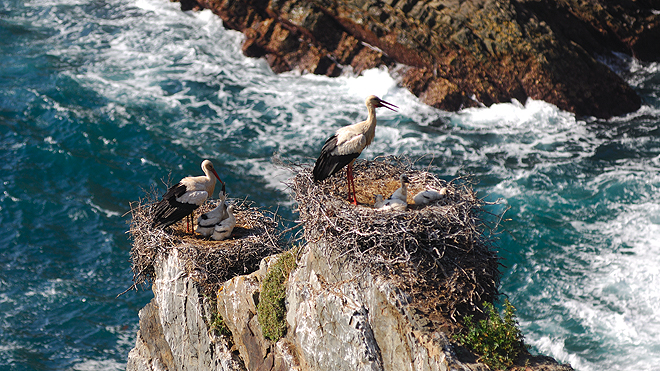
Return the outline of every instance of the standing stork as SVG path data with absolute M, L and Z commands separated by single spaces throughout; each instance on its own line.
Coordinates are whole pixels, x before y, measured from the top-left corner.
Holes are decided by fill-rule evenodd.
M 314 181 L 321 181 L 341 170 L 344 166 L 348 165 L 347 170 L 347 179 L 349 199 L 355 205 L 357 205 L 352 166 L 355 160 L 366 147 L 370 145 L 375 135 L 376 121 L 376 108 L 380 107 L 384 107 L 394 111 L 397 106 L 382 100 L 374 95 L 372 95 L 366 98 L 365 104 L 368 110 L 368 118 L 364 121 L 338 129 L 325 143 L 317 160 L 313 172 Z
M 152 227 L 160 228 L 164 228 L 173 224 L 187 216 L 191 216 L 195 209 L 202 205 L 206 199 L 212 195 L 216 182 L 216 178 L 222 185 L 224 194 L 225 185 L 216 172 L 210 160 L 203 160 L 201 167 L 205 175 L 192 177 L 185 177 L 177 184 L 169 188 L 160 201 L 155 205 L 153 215 Z M 187 224 L 187 231 L 190 232 L 190 226 Z

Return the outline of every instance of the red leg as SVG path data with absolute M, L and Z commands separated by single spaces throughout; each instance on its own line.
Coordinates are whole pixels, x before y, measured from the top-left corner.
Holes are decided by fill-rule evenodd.
M 352 197 L 352 203 L 357 206 L 357 202 L 356 195 L 354 181 L 353 173 L 352 164 L 349 164 L 347 170 L 348 183 L 349 191 L 349 197 Z M 351 198 L 349 198 L 349 201 L 351 201 Z
M 351 181 L 350 183 L 351 173 L 350 168 L 351 168 L 350 164 L 349 164 L 346 169 L 347 183 L 348 196 L 348 200 L 351 201 L 351 194 L 352 196 L 351 189 L 351 185 L 350 187 Z

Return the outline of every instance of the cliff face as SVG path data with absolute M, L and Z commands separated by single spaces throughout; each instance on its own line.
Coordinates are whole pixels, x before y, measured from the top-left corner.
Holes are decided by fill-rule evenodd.
M 287 323 L 290 329 L 285 337 L 276 342 L 264 339 L 256 312 L 260 287 L 268 268 L 279 256 L 264 259 L 259 270 L 249 275 L 236 277 L 226 282 L 218 293 L 217 301 L 200 297 L 193 279 L 185 273 L 184 263 L 176 248 L 154 264 L 156 278 L 153 283 L 154 299 L 140 311 L 140 327 L 135 347 L 129 354 L 127 371 L 186 370 L 398 370 L 489 370 L 485 365 L 458 359 L 445 335 L 433 329 L 426 317 L 420 316 L 410 304 L 410 297 L 387 282 L 367 274 L 357 279 L 348 275 L 339 261 L 332 264 L 325 258 L 317 256 L 315 247 L 311 246 L 299 259 L 299 267 L 289 277 L 287 288 Z M 548 357 L 531 357 L 528 361 L 526 370 L 569 371 L 572 367 L 558 364 Z M 210 326 L 215 312 L 220 314 L 232 335 L 228 337 L 218 335 Z
M 168 255 L 160 255 L 154 264 L 155 276 L 152 286 L 155 298 L 140 311 L 140 330 L 138 331 L 135 348 L 129 352 L 127 370 L 140 371 L 173 370 L 245 370 L 239 357 L 230 351 L 228 343 L 210 331 L 209 325 L 213 308 L 202 299 L 192 278 L 185 273 L 184 262 L 179 255 L 179 250 L 174 250 Z
M 400 186 L 400 176 L 404 171 L 410 180 L 410 196 L 422 189 L 443 189 L 444 197 L 428 205 L 412 205 L 405 211 L 375 209 L 369 204 L 353 205 L 347 202 L 342 174 L 337 174 L 332 182 L 314 182 L 311 168 L 298 168 L 290 184 L 304 228 L 304 244 L 282 253 L 258 238 L 245 219 L 263 214 L 254 209 L 238 214 L 238 221 L 247 230 L 224 241 L 211 241 L 174 230 L 155 230 L 150 228 L 149 205 L 137 207 L 131 222 L 133 269 L 138 279 L 144 275 L 151 281 L 155 297 L 140 313 L 140 325 L 135 348 L 129 353 L 128 371 L 166 370 L 393 370 L 488 370 L 474 355 L 451 340 L 451 336 L 462 329 L 462 316 L 478 314 L 484 302 L 496 301 L 499 278 L 499 259 L 484 235 L 480 200 L 467 183 L 445 181 L 396 158 L 374 161 L 356 161 L 355 169 L 362 182 L 373 187 L 358 187 L 358 200 L 374 194 L 390 194 Z M 542 356 L 533 357 L 523 349 L 506 355 L 523 370 L 570 371 L 571 367 Z M 258 265 L 250 263 L 257 257 L 263 258 Z
M 640 98 L 621 78 L 595 58 L 613 51 L 626 53 L 647 61 L 660 60 L 660 49 L 655 45 L 660 36 L 660 15 L 654 11 L 652 1 L 630 0 L 617 2 L 565 0 L 542 1 L 532 0 L 181 0 L 183 9 L 208 8 L 221 17 L 226 26 L 243 32 L 246 37 L 243 47 L 244 54 L 251 57 L 265 57 L 276 73 L 297 68 L 310 73 L 337 76 L 348 68 L 356 73 L 381 65 L 388 66 L 404 85 L 427 104 L 446 110 L 509 101 L 513 98 L 523 101 L 528 97 L 547 101 L 576 114 L 608 117 L 634 111 L 640 107 Z

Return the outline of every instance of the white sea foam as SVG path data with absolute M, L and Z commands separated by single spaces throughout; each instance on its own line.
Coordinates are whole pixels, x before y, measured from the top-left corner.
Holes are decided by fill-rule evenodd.
M 586 362 L 578 355 L 567 352 L 565 348 L 564 341 L 556 338 L 552 339 L 547 336 L 543 336 L 539 339 L 533 340 L 529 343 L 539 349 L 544 354 L 553 356 L 557 361 L 570 364 L 575 370 L 584 371 L 595 371 L 596 369 Z
M 125 362 L 119 362 L 115 360 L 109 359 L 96 360 L 94 359 L 88 359 L 86 360 L 82 360 L 74 365 L 71 369 L 78 371 L 85 371 L 116 370 L 125 370 L 126 366 Z

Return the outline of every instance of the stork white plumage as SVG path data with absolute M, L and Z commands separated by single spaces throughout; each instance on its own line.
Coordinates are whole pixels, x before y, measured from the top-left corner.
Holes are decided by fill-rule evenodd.
M 210 237 L 213 233 L 216 225 L 222 221 L 228 218 L 228 206 L 226 202 L 226 195 L 222 193 L 219 197 L 219 202 L 216 207 L 212 210 L 199 216 L 197 220 L 197 225 L 196 232 L 205 237 Z
M 169 188 L 160 201 L 154 206 L 152 227 L 160 228 L 164 228 L 173 224 L 187 216 L 191 216 L 195 209 L 202 205 L 207 198 L 211 196 L 214 190 L 216 182 L 216 178 L 222 184 L 224 193 L 225 184 L 220 178 L 214 168 L 212 162 L 208 160 L 203 160 L 201 167 L 205 175 L 192 177 L 185 177 L 177 184 Z M 188 223 L 187 230 L 190 233 L 191 228 Z
M 375 136 L 376 120 L 376 108 L 380 107 L 384 107 L 394 111 L 397 106 L 382 100 L 375 95 L 371 95 L 364 100 L 368 110 L 368 118 L 364 121 L 338 129 L 333 136 L 326 141 L 316 162 L 313 171 L 313 176 L 315 181 L 321 181 L 341 170 L 344 166 L 348 165 L 347 170 L 347 180 L 348 186 L 349 200 L 355 205 L 357 205 L 353 176 L 352 165 L 354 161 L 368 145 L 370 145 Z
M 420 206 L 424 206 L 441 199 L 445 197 L 447 192 L 447 188 L 442 188 L 438 191 L 431 189 L 421 191 L 414 196 L 413 200 L 416 205 Z
M 382 195 L 375 195 L 375 199 L 374 208 L 379 210 L 386 211 L 390 210 L 405 211 L 408 205 L 407 202 L 401 200 L 397 198 L 390 198 L 384 201 Z
M 224 240 L 230 236 L 233 230 L 236 225 L 236 220 L 234 214 L 233 215 L 234 209 L 234 205 L 230 205 L 227 210 L 228 217 L 216 225 L 215 224 L 214 230 L 211 236 L 212 239 L 218 241 Z
M 383 195 L 375 195 L 374 209 L 406 211 L 408 205 L 407 202 L 407 188 L 410 182 L 408 177 L 405 173 L 400 176 L 401 187 L 396 190 L 387 200 L 383 200 Z
M 389 199 L 397 199 L 407 203 L 407 188 L 410 183 L 410 181 L 407 175 L 405 174 L 401 174 L 400 179 L 401 187 L 396 190 L 390 197 Z

